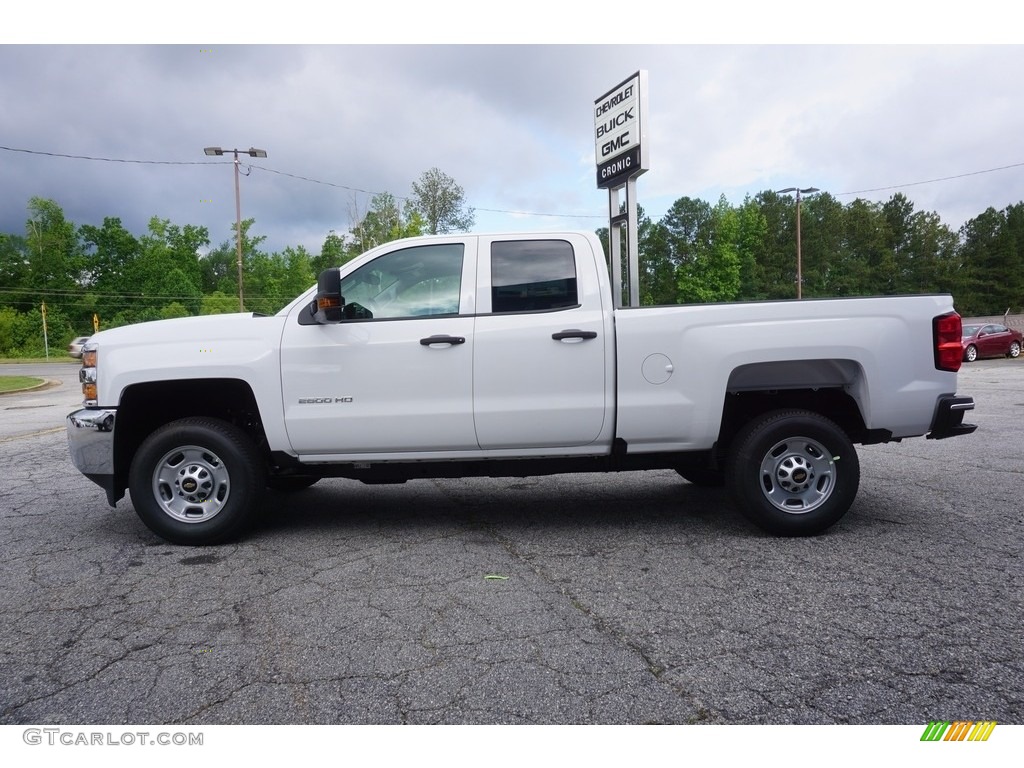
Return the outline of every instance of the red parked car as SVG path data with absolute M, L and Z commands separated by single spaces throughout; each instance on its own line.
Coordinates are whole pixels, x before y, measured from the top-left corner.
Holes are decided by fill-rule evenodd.
M 968 362 L 972 362 L 978 358 L 1006 356 L 1014 358 L 1020 356 L 1022 345 L 1022 333 L 1001 324 L 965 324 L 962 328 L 963 359 Z

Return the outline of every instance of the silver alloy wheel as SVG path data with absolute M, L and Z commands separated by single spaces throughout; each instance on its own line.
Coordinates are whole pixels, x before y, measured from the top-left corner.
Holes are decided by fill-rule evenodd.
M 765 454 L 760 467 L 760 482 L 762 491 L 766 499 L 779 510 L 793 514 L 802 514 L 812 511 L 827 501 L 835 486 L 835 464 L 830 453 L 820 442 L 807 437 L 795 436 L 778 442 Z
M 973 362 L 977 359 L 978 355 L 976 347 L 973 345 L 969 345 L 966 351 L 966 361 Z
M 194 445 L 186 445 L 175 448 L 164 455 L 156 465 L 152 479 L 153 497 L 164 513 L 176 520 L 186 523 L 198 523 L 205 522 L 216 516 L 224 507 L 230 495 L 230 477 L 224 462 L 209 449 Z
M 1021 346 L 1019 342 L 1013 341 L 1010 346 L 1009 355 L 1011 358 L 1015 358 L 1019 356 L 1021 351 Z

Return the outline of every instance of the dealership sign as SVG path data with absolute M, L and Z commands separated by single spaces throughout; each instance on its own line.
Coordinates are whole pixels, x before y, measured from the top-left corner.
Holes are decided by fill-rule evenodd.
M 597 188 L 612 188 L 624 185 L 629 178 L 648 170 L 648 160 L 646 134 L 647 110 L 647 71 L 639 71 L 594 101 L 595 133 L 595 153 L 597 165 Z

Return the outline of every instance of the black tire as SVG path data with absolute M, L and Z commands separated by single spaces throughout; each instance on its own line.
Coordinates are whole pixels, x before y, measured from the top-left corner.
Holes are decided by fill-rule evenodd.
M 208 545 L 222 543 L 237 537 L 252 523 L 265 482 L 265 463 L 254 443 L 245 432 L 229 423 L 214 418 L 196 417 L 179 420 L 160 427 L 145 439 L 134 456 L 129 473 L 129 487 L 133 504 L 139 517 L 148 528 L 169 542 L 187 545 Z
M 976 346 L 972 344 L 967 347 L 964 353 L 964 360 L 967 362 L 975 362 L 978 356 L 978 352 Z
M 688 468 L 676 470 L 679 475 L 692 484 L 701 487 L 721 487 L 725 485 L 725 475 L 724 471 L 704 468 Z
M 806 536 L 820 533 L 834 524 L 848 511 L 856 496 L 860 477 L 859 459 L 852 443 L 844 431 L 832 421 L 816 413 L 802 410 L 783 410 L 765 414 L 748 424 L 737 436 L 730 451 L 726 477 L 742 514 L 757 526 L 773 534 L 785 536 Z
M 320 478 L 316 476 L 296 475 L 271 475 L 266 478 L 266 487 L 274 491 L 281 492 L 295 492 L 303 490 L 315 484 Z
M 1016 358 L 1020 356 L 1021 350 L 1021 346 L 1020 342 L 1012 341 L 1010 345 L 1008 352 L 1008 357 L 1012 358 Z

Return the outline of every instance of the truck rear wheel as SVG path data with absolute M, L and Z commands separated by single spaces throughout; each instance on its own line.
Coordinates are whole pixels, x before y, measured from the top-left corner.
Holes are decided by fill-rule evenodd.
M 857 493 L 860 473 L 859 460 L 853 445 L 846 433 L 832 421 L 816 413 L 802 410 L 783 410 L 765 414 L 746 426 L 734 440 L 727 466 L 727 479 L 742 514 L 756 525 L 773 534 L 788 536 L 814 535 L 833 525 L 849 510 Z
M 129 473 L 129 487 L 133 504 L 139 517 L 150 530 L 173 544 L 204 545 L 221 543 L 240 535 L 252 521 L 265 481 L 264 461 L 249 436 L 238 427 L 217 419 L 196 417 L 183 419 L 164 425 L 145 439 L 134 456 Z

